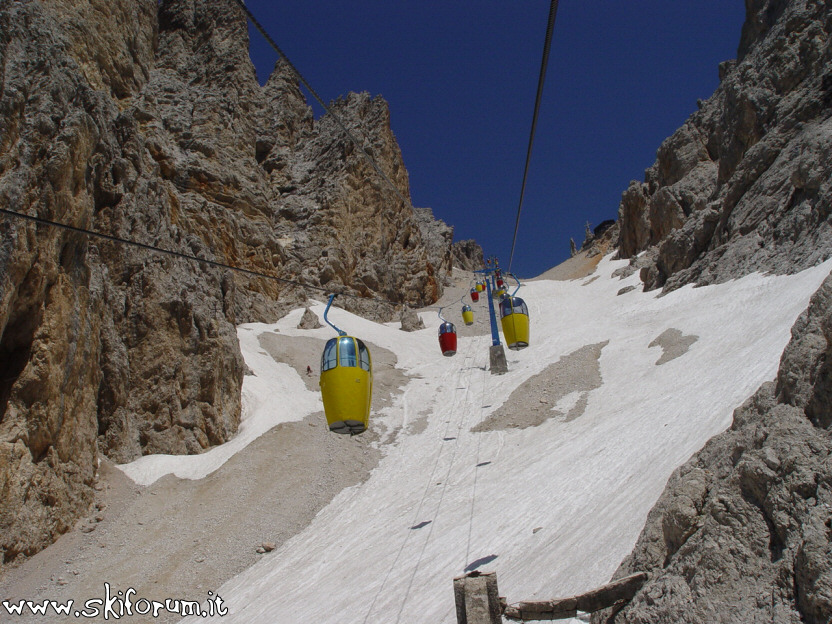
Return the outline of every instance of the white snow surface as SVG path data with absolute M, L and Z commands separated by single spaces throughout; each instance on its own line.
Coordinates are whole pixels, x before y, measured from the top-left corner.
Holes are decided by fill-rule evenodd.
M 792 325 L 832 267 L 832 261 L 792 276 L 752 275 L 720 285 L 683 288 L 664 296 L 638 289 L 616 296 L 620 288 L 639 284 L 637 274 L 622 280 L 610 274 L 627 263 L 606 257 L 591 277 L 569 281 L 530 281 L 520 290 L 531 311 L 530 347 L 520 352 L 507 351 L 509 373 L 493 377 L 487 369 L 491 336 L 460 337 L 457 356 L 441 357 L 436 336 L 438 316 L 423 312 L 427 329 L 411 333 L 400 331 L 398 323 L 376 324 L 335 308 L 329 318 L 350 333 L 394 352 L 410 380 L 392 406 L 371 416 L 371 426 L 382 432 L 383 457 L 366 482 L 342 491 L 306 529 L 217 590 L 229 612 L 222 618 L 191 617 L 182 622 L 361 624 L 451 624 L 456 623 L 452 579 L 485 559 L 478 569 L 497 572 L 500 594 L 512 602 L 570 596 L 606 583 L 633 546 L 671 472 L 731 423 L 732 411 L 775 374 Z M 253 324 L 239 327 L 241 350 L 255 376 L 245 376 L 243 421 L 236 439 L 198 457 L 148 456 L 121 468 L 138 483 L 149 483 L 170 472 L 182 477 L 201 479 L 250 441 L 280 422 L 298 420 L 323 408 L 318 394 L 307 390 L 295 370 L 276 363 L 258 346 L 257 335 L 276 326 Z M 600 358 L 602 386 L 590 392 L 585 413 L 570 422 L 553 418 L 536 427 L 473 433 L 469 430 L 499 408 L 519 385 L 578 348 L 607 341 Z M 662 349 L 647 346 L 669 327 L 698 338 L 684 355 L 657 366 Z M 282 335 L 332 337 L 332 329 L 298 330 L 299 309 L 276 324 Z M 568 410 L 578 398 L 567 394 L 556 407 Z M 407 426 L 428 415 L 425 429 Z M 488 313 L 482 299 L 474 313 Z M 322 303 L 312 309 L 322 317 Z

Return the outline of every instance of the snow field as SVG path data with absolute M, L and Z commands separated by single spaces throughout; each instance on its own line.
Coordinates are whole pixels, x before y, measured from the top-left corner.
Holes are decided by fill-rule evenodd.
M 631 549 L 672 471 L 730 423 L 733 410 L 775 374 L 793 322 L 832 267 L 832 261 L 793 276 L 750 276 L 724 284 L 700 288 L 686 287 L 662 297 L 637 290 L 616 296 L 620 288 L 638 284 L 637 275 L 621 280 L 610 275 L 625 262 L 605 258 L 595 272 L 601 279 L 529 282 L 519 293 L 531 308 L 530 348 L 507 354 L 509 373 L 494 377 L 487 371 L 490 336 L 460 337 L 457 356 L 442 358 L 436 338 L 437 314 L 421 313 L 428 328 L 411 334 L 333 309 L 329 318 L 351 334 L 392 351 L 411 379 L 393 405 L 371 416 L 371 423 L 390 441 L 379 464 L 365 483 L 342 491 L 306 529 L 218 590 L 230 612 L 219 621 L 259 624 L 332 623 L 455 623 L 452 580 L 469 566 L 497 572 L 500 591 L 511 602 L 567 596 L 605 583 Z M 192 479 L 209 473 L 250 440 L 282 421 L 297 420 L 323 408 L 318 394 L 307 390 L 295 371 L 263 354 L 255 337 L 276 326 L 250 325 L 239 328 L 241 350 L 255 375 L 244 378 L 244 421 L 236 440 L 197 457 L 146 457 L 121 468 L 135 480 L 147 483 L 168 472 Z M 553 418 L 536 427 L 473 433 L 469 430 L 502 406 L 516 387 L 578 348 L 607 341 L 599 359 L 603 385 L 589 393 L 586 411 L 570 423 Z M 647 345 L 670 327 L 697 338 L 683 355 L 658 366 L 662 348 Z M 300 309 L 276 324 L 281 334 L 330 338 L 332 329 L 296 330 Z M 415 434 L 408 426 L 427 415 L 427 427 Z M 488 314 L 483 300 L 473 305 L 475 314 Z M 566 396 L 559 402 L 560 409 L 578 397 Z M 323 303 L 312 308 L 322 318 Z M 185 622 L 212 621 L 193 617 Z

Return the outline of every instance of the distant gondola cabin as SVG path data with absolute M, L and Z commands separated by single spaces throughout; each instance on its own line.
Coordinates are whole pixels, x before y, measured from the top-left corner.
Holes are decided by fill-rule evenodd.
M 528 309 L 522 298 L 507 296 L 500 301 L 499 306 L 502 327 L 505 340 L 508 347 L 513 350 L 520 350 L 529 346 L 529 318 Z
M 449 322 L 443 322 L 439 328 L 439 341 L 441 350 L 443 355 L 449 357 L 455 355 L 457 350 L 457 336 L 454 324 Z
M 320 384 L 326 418 L 330 430 L 336 433 L 355 435 L 363 432 L 367 429 L 372 397 L 372 364 L 369 350 L 361 340 L 350 336 L 339 336 L 328 341 L 322 354 Z
M 477 302 L 479 299 L 479 292 L 477 288 L 478 287 L 475 287 L 471 289 L 470 293 L 471 299 L 473 302 Z
M 462 317 L 465 324 L 469 326 L 473 324 L 474 320 L 472 308 L 468 305 L 463 305 L 462 310 Z

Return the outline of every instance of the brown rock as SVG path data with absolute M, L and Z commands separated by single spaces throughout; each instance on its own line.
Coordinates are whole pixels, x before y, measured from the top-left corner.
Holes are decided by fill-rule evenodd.
M 647 288 L 665 287 L 666 292 L 688 283 L 708 284 L 726 281 L 756 271 L 791 273 L 814 265 L 832 255 L 832 225 L 829 208 L 832 198 L 829 131 L 828 60 L 828 5 L 794 0 L 749 0 L 738 60 L 720 65 L 720 84 L 715 93 L 659 148 L 656 163 L 646 171 L 644 183 L 633 182 L 624 194 L 619 208 L 621 257 L 629 258 L 652 246 L 659 246 L 655 265 L 644 270 Z
M 243 365 L 234 325 L 252 321 L 272 321 L 306 301 L 307 291 L 285 280 L 324 285 L 362 297 L 342 299 L 349 309 L 377 319 L 391 320 L 395 304 L 425 305 L 437 300 L 450 267 L 450 228 L 416 212 L 381 180 L 329 114 L 316 122 L 285 62 L 278 63 L 266 87 L 259 86 L 249 56 L 246 16 L 232 0 L 56 0 L 52 2 L 0 2 L 0 55 L 4 85 L 0 95 L 0 203 L 11 209 L 280 278 L 255 277 L 19 220 L 0 218 L 0 490 L 0 550 L 4 563 L 40 550 L 86 515 L 93 500 L 97 452 L 123 463 L 149 453 L 197 453 L 231 438 L 238 428 Z M 409 192 L 407 175 L 383 99 L 351 94 L 332 106 L 405 198 Z
M 420 330 L 425 328 L 424 322 L 414 310 L 408 306 L 404 306 L 402 310 L 400 319 L 401 323 L 401 330 L 409 332 Z
M 832 347 L 832 309 L 828 305 L 832 292 L 831 275 L 813 297 L 808 309 L 793 326 L 792 339 L 783 356 L 776 384 L 768 382 L 735 413 L 731 429 L 711 439 L 701 451 L 675 472 L 653 510 L 634 550 L 615 574 L 617 578 L 638 570 L 648 570 L 651 578 L 625 609 L 592 617 L 594 623 L 653 622 L 673 621 L 682 623 L 752 621 L 782 622 L 827 622 L 832 611 L 832 487 L 832 472 L 828 398 L 832 380 L 826 367 Z
M 306 308 L 302 317 L 297 327 L 299 329 L 316 329 L 322 327 L 322 325 L 317 315 L 308 308 Z

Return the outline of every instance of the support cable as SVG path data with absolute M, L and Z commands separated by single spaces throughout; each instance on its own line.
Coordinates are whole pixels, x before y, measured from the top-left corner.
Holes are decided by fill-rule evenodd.
M 439 515 L 447 489 L 449 481 L 460 445 L 459 438 L 463 428 L 467 421 L 470 410 L 464 405 L 470 395 L 470 378 L 474 373 L 469 372 L 466 379 L 464 395 L 453 402 L 457 405 L 462 404 L 463 415 L 459 420 L 453 447 L 445 476 L 442 480 L 442 487 L 439 498 L 432 516 L 428 533 L 422 545 L 411 575 L 394 624 L 399 624 L 422 561 L 436 525 L 436 521 Z M 462 379 L 463 371 L 471 367 L 465 366 L 471 362 L 474 356 L 468 356 L 456 378 L 457 389 Z M 448 421 L 443 438 L 447 439 L 450 431 L 452 419 Z M 433 471 L 428 486 L 432 483 L 441 452 Z M 451 414 L 455 411 L 452 407 Z
M 6 209 L 0 207 L 0 214 L 10 216 L 96 238 L 140 248 L 151 252 L 193 261 L 215 267 L 229 270 L 252 277 L 258 277 L 321 292 L 328 294 L 333 293 L 333 289 L 307 284 L 301 282 L 231 265 L 216 261 L 202 258 L 192 255 L 163 248 L 148 244 L 58 222 Z M 338 295 L 364 300 L 377 302 L 395 306 L 401 305 L 392 301 L 375 297 L 367 297 L 346 292 L 338 291 Z
M 508 270 L 510 272 L 515 249 L 521 212 L 525 191 L 536 128 L 542 96 L 555 21 L 558 5 L 558 0 L 551 0 L 550 9 L 538 84 L 533 117 L 526 159 L 516 220 L 513 237 Z
M 471 502 L 466 547 L 465 561 L 463 567 L 463 571 L 465 571 L 470 562 L 470 556 L 473 527 L 475 511 L 475 503 L 476 499 L 478 475 L 480 466 L 480 455 L 481 443 L 483 436 L 478 431 L 473 486 L 472 484 Z M 485 417 L 482 415 L 485 408 L 480 407 L 481 417 L 478 425 L 484 421 Z M 484 368 L 482 375 L 483 377 L 485 374 Z M 483 381 L 483 386 L 487 385 Z
M 435 481 L 435 477 L 445 450 L 445 445 L 440 445 L 429 477 L 418 505 L 409 531 L 405 536 L 399 549 L 389 569 L 377 591 L 362 624 L 367 624 L 377 601 L 396 567 L 398 562 L 414 531 L 414 528 L 422 517 L 422 510 Z M 400 618 L 413 582 L 416 570 L 413 571 L 401 608 L 398 613 L 398 618 Z M 448 438 L 451 430 L 452 419 L 448 419 L 442 438 Z M 460 368 L 456 383 L 459 384 L 462 373 Z M 436 519 L 437 509 L 429 522 L 433 523 Z M 444 496 L 444 487 L 440 495 Z M 430 539 L 430 531 L 426 540 Z M 420 552 L 424 553 L 424 546 Z M 419 560 L 416 565 L 418 570 Z

